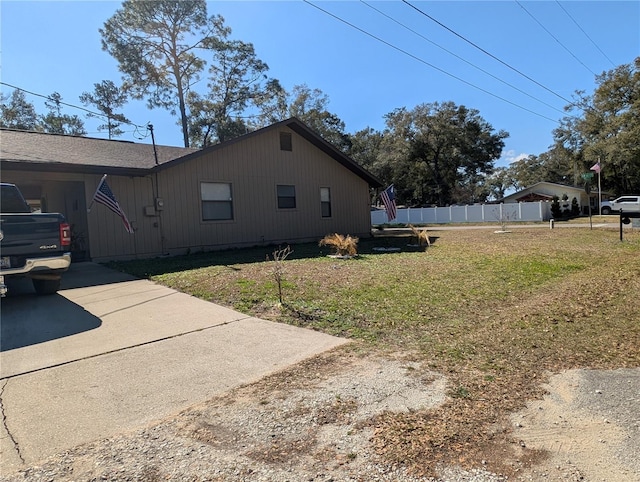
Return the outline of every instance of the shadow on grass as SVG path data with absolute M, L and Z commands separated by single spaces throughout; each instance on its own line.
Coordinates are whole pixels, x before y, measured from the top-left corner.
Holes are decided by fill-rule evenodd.
M 202 252 L 187 255 L 168 257 L 160 257 L 142 260 L 122 261 L 113 261 L 104 264 L 109 268 L 136 276 L 140 278 L 147 278 L 157 275 L 203 268 L 211 266 L 226 266 L 230 269 L 237 270 L 236 265 L 272 261 L 274 251 L 285 247 L 285 244 Z M 358 254 L 362 256 L 382 254 L 392 254 L 396 252 L 407 252 L 424 251 L 425 247 L 411 247 L 412 239 L 409 233 L 395 233 L 391 234 L 376 230 L 370 238 L 361 238 L 358 244 Z M 286 260 L 324 258 L 333 252 L 331 247 L 321 247 L 315 242 L 291 244 L 292 252 Z M 397 251 L 378 251 L 382 248 L 397 248 Z M 437 241 L 438 237 L 429 237 L 432 244 Z

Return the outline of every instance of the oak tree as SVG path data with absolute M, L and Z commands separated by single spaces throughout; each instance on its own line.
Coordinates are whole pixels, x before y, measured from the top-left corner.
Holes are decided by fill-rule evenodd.
M 449 102 L 439 103 L 420 104 L 411 110 L 400 108 L 386 115 L 385 148 L 387 160 L 392 166 L 394 184 L 399 198 L 406 203 L 413 205 L 436 204 L 442 206 L 453 203 L 483 202 L 489 194 L 489 188 L 485 186 L 484 178 L 493 172 L 494 161 L 500 157 L 508 133 L 504 131 L 495 132 L 492 126 L 480 116 L 479 111 Z
M 573 124 L 574 132 L 580 139 L 580 152 L 584 159 L 583 166 L 585 170 L 600 160 L 602 169 L 601 173 L 603 188 L 608 188 L 620 194 L 640 191 L 640 56 L 632 63 L 619 66 L 596 77 L 597 87 L 592 95 L 587 95 L 583 92 L 577 92 L 577 101 L 566 109 L 570 112 L 582 111 Z
M 328 96 L 319 89 L 312 89 L 305 84 L 300 84 L 293 87 L 292 91 L 289 95 L 289 116 L 298 118 L 327 141 L 344 152 L 348 151 L 350 147 L 350 139 L 345 130 L 345 123 L 336 115 L 327 110 L 329 100 Z

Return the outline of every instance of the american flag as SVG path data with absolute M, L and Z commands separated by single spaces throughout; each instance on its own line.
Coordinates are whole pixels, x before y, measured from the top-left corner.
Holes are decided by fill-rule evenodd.
M 591 167 L 590 170 L 592 170 L 599 174 L 601 171 L 601 166 L 599 161 Z
M 395 194 L 393 185 L 391 185 L 382 192 L 380 196 L 384 205 L 388 220 L 389 221 L 393 221 L 396 217 L 396 213 Z
M 121 217 L 126 231 L 131 234 L 133 234 L 134 230 L 127 218 L 126 215 L 119 205 L 112 191 L 106 181 L 106 175 L 104 175 L 94 195 L 93 200 L 106 206 L 112 211 Z

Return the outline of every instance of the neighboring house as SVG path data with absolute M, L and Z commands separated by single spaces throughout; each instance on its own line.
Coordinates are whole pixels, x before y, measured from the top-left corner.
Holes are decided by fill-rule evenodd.
M 371 232 L 369 188 L 380 188 L 381 183 L 351 159 L 318 136 L 299 120 L 292 118 L 221 144 L 198 150 L 100 139 L 8 130 L 0 130 L 0 165 L 2 181 L 17 184 L 36 210 L 62 212 L 73 225 L 75 257 L 97 261 L 151 257 L 227 248 L 312 241 L 334 232 L 367 237 Z M 102 204 L 92 203 L 93 196 L 103 174 L 134 229 L 134 234 L 127 233 L 120 218 Z
M 555 195 L 562 203 L 563 195 L 567 196 L 567 202 L 570 208 L 573 197 L 577 199 L 582 214 L 588 214 L 589 205 L 591 205 L 592 211 L 595 215 L 598 209 L 598 194 L 597 187 L 591 189 L 590 194 L 587 194 L 584 187 L 574 187 L 548 182 L 539 182 L 535 184 L 505 197 L 499 202 L 510 203 L 523 202 L 552 201 Z M 603 200 L 605 195 L 609 193 L 603 193 Z

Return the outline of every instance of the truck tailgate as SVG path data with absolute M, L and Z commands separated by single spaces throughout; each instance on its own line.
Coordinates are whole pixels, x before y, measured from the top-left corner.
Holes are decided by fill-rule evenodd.
M 60 223 L 64 222 L 64 217 L 59 214 L 53 213 L 29 214 L 18 214 L 2 213 L 0 228 L 2 232 L 1 249 L 0 254 L 2 258 L 2 268 L 13 267 L 18 260 L 11 260 L 11 266 L 4 265 L 10 260 L 6 259 L 19 255 L 21 258 L 28 257 L 37 257 L 50 256 L 61 253 L 65 250 L 60 241 Z

